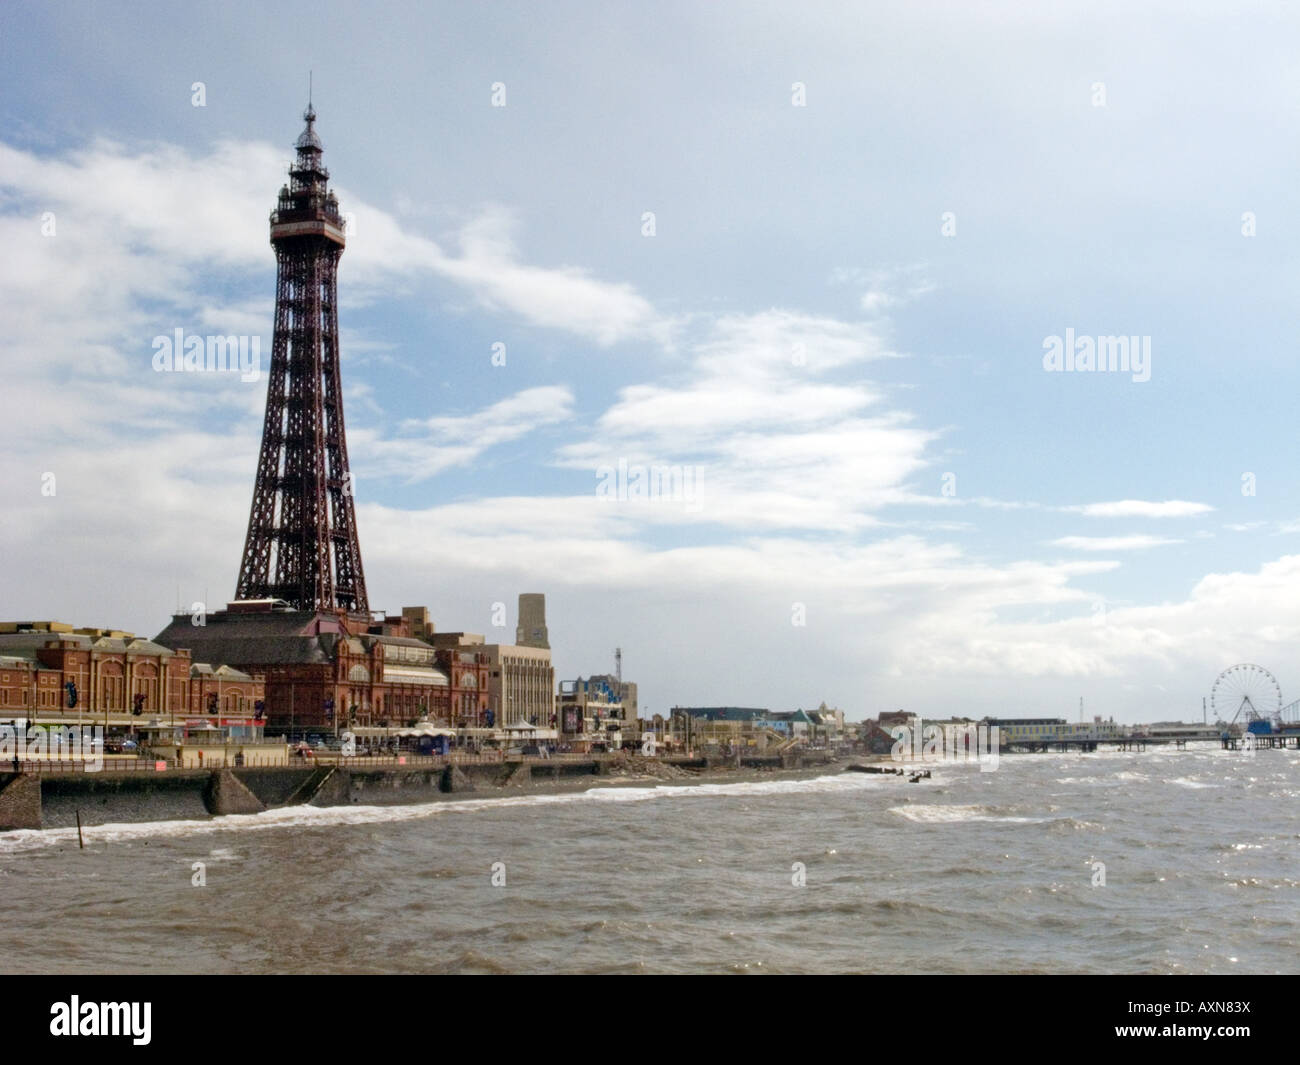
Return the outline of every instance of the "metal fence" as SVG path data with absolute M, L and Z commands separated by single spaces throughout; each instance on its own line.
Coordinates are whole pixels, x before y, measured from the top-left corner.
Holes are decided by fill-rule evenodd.
M 291 753 L 290 766 L 321 765 L 346 766 L 355 768 L 396 766 L 442 768 L 455 764 L 501 764 L 504 760 L 504 752 L 452 752 L 447 755 L 424 755 L 413 753 L 357 755 L 349 756 L 333 750 L 313 750 L 311 754 L 304 757 Z
M 134 772 L 144 767 L 152 767 L 152 760 L 137 759 L 131 760 L 130 764 L 120 761 L 110 761 L 106 759 L 101 763 L 97 763 L 92 760 L 63 760 L 44 759 L 40 760 L 19 760 L 16 768 L 19 773 L 42 774 L 83 772 L 97 773 L 116 772 Z M 13 763 L 0 763 L 0 771 L 8 769 L 13 770 Z
M 454 765 L 499 765 L 508 761 L 536 765 L 619 761 L 625 757 L 621 752 L 557 753 L 548 755 L 508 756 L 504 750 L 492 750 L 481 752 L 452 751 L 448 755 L 392 754 L 346 756 L 336 751 L 314 751 L 309 757 L 298 757 L 291 752 L 286 766 L 300 769 L 318 766 L 335 766 L 353 768 L 384 768 L 391 767 L 441 769 Z M 20 772 L 35 774 L 73 773 L 79 772 L 106 773 L 154 772 L 158 762 L 164 762 L 166 770 L 209 770 L 227 768 L 285 767 L 286 763 L 278 758 L 264 760 L 246 752 L 240 760 L 233 756 L 207 758 L 202 764 L 187 758 L 183 765 L 172 759 L 163 759 L 150 756 L 105 756 L 100 763 L 69 759 L 19 760 L 15 768 Z M 656 759 L 668 762 L 692 759 L 695 754 L 679 752 Z M 10 769 L 10 763 L 0 763 L 0 772 Z

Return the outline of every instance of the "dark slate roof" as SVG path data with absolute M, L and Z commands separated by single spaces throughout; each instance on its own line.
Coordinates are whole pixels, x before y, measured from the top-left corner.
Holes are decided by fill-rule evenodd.
M 317 615 L 310 611 L 275 611 L 266 613 L 229 614 L 221 613 L 207 615 L 205 626 L 192 625 L 189 613 L 179 615 L 155 638 L 155 642 L 174 649 L 189 648 L 194 661 L 239 667 L 298 664 L 327 664 L 332 661 L 334 648 L 341 635 L 335 632 L 317 633 Z

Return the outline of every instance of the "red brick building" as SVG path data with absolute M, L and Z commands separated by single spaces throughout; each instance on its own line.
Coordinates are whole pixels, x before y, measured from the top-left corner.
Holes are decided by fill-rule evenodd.
M 450 648 L 437 648 L 435 652 L 437 664 L 449 677 L 448 700 L 438 718 L 439 723 L 458 728 L 482 728 L 486 723 L 485 713 L 489 708 L 489 659 L 487 655 L 470 650 Z
M 267 721 L 269 732 L 341 731 L 349 727 L 403 727 L 425 718 L 448 727 L 479 726 L 487 709 L 488 665 L 484 655 L 464 650 L 437 649 L 410 635 L 409 621 L 393 618 L 375 621 L 342 612 L 291 610 L 272 600 L 229 603 L 227 609 L 207 615 L 202 625 L 193 625 L 190 614 L 178 614 L 154 642 L 205 660 L 218 661 L 265 676 Z
M 32 718 L 43 715 L 83 715 L 89 717 L 127 715 L 144 719 L 161 717 L 255 719 L 266 692 L 263 678 L 228 667 L 194 663 L 188 651 L 177 651 L 119 630 L 80 628 L 57 622 L 0 622 L 0 715 Z M 76 707 L 68 706 L 75 689 Z

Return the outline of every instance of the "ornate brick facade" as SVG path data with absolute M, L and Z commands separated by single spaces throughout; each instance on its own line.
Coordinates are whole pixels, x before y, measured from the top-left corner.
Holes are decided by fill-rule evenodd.
M 175 650 L 119 630 L 77 629 L 59 622 L 0 623 L 0 717 L 72 716 L 149 719 L 162 716 L 187 718 L 210 717 L 254 719 L 266 692 L 263 678 L 224 666 L 194 663 L 188 650 Z M 69 706 L 75 692 L 76 706 Z

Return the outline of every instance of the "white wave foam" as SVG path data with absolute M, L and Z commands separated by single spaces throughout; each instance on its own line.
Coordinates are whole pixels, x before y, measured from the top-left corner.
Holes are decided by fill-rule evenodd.
M 867 790 L 880 787 L 890 777 L 853 773 L 844 773 L 835 775 L 811 778 L 725 783 L 704 783 L 689 785 L 659 785 L 648 787 L 631 786 L 612 788 L 592 788 L 578 796 L 605 801 L 642 801 L 647 799 L 687 797 L 750 797 L 754 796 Z
M 889 812 L 918 823 L 929 824 L 968 822 L 995 822 L 1035 824 L 1048 822 L 1053 818 L 1015 816 L 997 813 L 998 808 L 978 805 L 926 805 L 891 807 Z

